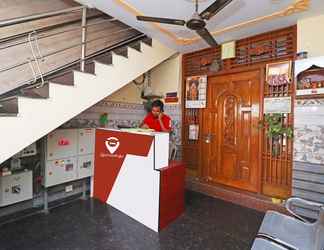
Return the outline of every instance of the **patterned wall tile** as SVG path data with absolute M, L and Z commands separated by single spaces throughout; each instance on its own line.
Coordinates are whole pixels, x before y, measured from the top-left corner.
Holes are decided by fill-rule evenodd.
M 296 103 L 295 113 L 294 142 L 294 160 L 296 161 L 312 163 L 317 164 L 324 164 L 324 99 L 308 99 L 306 100 L 297 100 Z
M 324 164 L 324 126 L 318 125 L 305 125 L 300 127 L 296 126 L 295 128 L 294 149 L 294 160 L 297 161 L 307 162 L 319 164 Z
M 102 113 L 108 113 L 108 122 L 107 127 L 110 128 L 117 129 L 119 125 L 138 127 L 142 121 L 146 114 L 146 112 L 143 105 L 139 104 L 112 102 L 105 100 L 103 100 L 61 126 L 63 128 L 69 128 L 92 127 L 100 127 L 99 118 Z M 170 139 L 171 142 L 177 145 L 178 150 L 180 151 L 180 147 L 181 143 L 181 105 L 165 105 L 165 113 L 171 117 L 172 121 L 172 131 Z M 182 153 L 180 152 L 178 156 Z

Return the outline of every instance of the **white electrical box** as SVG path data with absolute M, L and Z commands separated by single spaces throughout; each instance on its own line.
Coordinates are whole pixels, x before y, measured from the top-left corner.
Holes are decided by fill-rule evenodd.
M 44 186 L 48 187 L 75 180 L 77 179 L 77 157 L 73 157 L 69 158 L 61 159 L 50 161 L 46 161 L 45 169 Z
M 92 154 L 88 154 L 90 155 L 83 155 L 78 157 L 78 179 L 82 179 L 88 177 L 93 176 L 94 166 L 94 155 Z
M 78 132 L 78 155 L 81 155 L 94 154 L 95 138 L 95 129 L 91 128 L 86 128 L 84 129 L 79 129 Z
M 62 159 L 75 156 L 77 155 L 78 146 L 77 142 L 78 134 L 78 130 L 76 129 L 59 129 L 54 131 L 47 135 L 46 159 L 49 160 L 53 160 Z
M 33 198 L 33 186 L 32 188 L 33 182 L 32 171 L 28 170 L 29 171 L 26 171 L 10 175 L 0 177 L 0 207 L 1 207 L 9 205 L 23 201 L 28 200 Z
M 14 158 L 22 158 L 36 155 L 37 154 L 37 150 L 36 143 L 37 142 L 33 143 L 25 148 L 14 156 Z
M 52 132 L 47 136 L 45 143 L 45 170 L 43 183 L 44 187 L 48 187 L 64 183 L 92 176 L 94 168 L 94 159 L 95 137 L 95 129 L 91 128 L 86 128 L 82 129 L 59 129 Z

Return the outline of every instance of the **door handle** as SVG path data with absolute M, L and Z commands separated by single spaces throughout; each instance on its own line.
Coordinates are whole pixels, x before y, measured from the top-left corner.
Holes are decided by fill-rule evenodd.
M 207 144 L 211 143 L 212 140 L 215 135 L 216 134 L 209 133 L 207 134 L 205 134 L 204 139 L 205 143 L 207 143 Z

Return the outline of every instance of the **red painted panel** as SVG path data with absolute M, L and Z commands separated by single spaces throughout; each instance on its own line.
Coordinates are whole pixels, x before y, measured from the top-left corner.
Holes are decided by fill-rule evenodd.
M 104 202 L 106 202 L 108 198 L 123 163 L 126 156 L 128 154 L 146 157 L 150 150 L 154 137 L 146 135 L 107 130 L 99 129 L 96 132 L 95 159 L 94 182 L 94 197 Z
M 160 170 L 161 174 L 160 201 L 160 207 L 159 228 L 160 230 L 164 228 L 181 215 L 184 211 L 184 196 L 185 174 L 185 165 L 180 162 L 172 161 L 174 162 L 170 162 L 169 166 Z

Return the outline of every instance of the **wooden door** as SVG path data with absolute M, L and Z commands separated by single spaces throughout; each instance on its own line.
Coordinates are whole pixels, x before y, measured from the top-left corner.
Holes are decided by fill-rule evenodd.
M 260 142 L 258 124 L 260 116 L 260 71 L 250 71 L 228 75 L 212 77 L 208 79 L 208 106 L 203 112 L 203 141 L 202 160 L 203 164 L 202 175 L 208 181 L 222 184 L 249 191 L 256 192 L 258 191 L 260 164 Z

